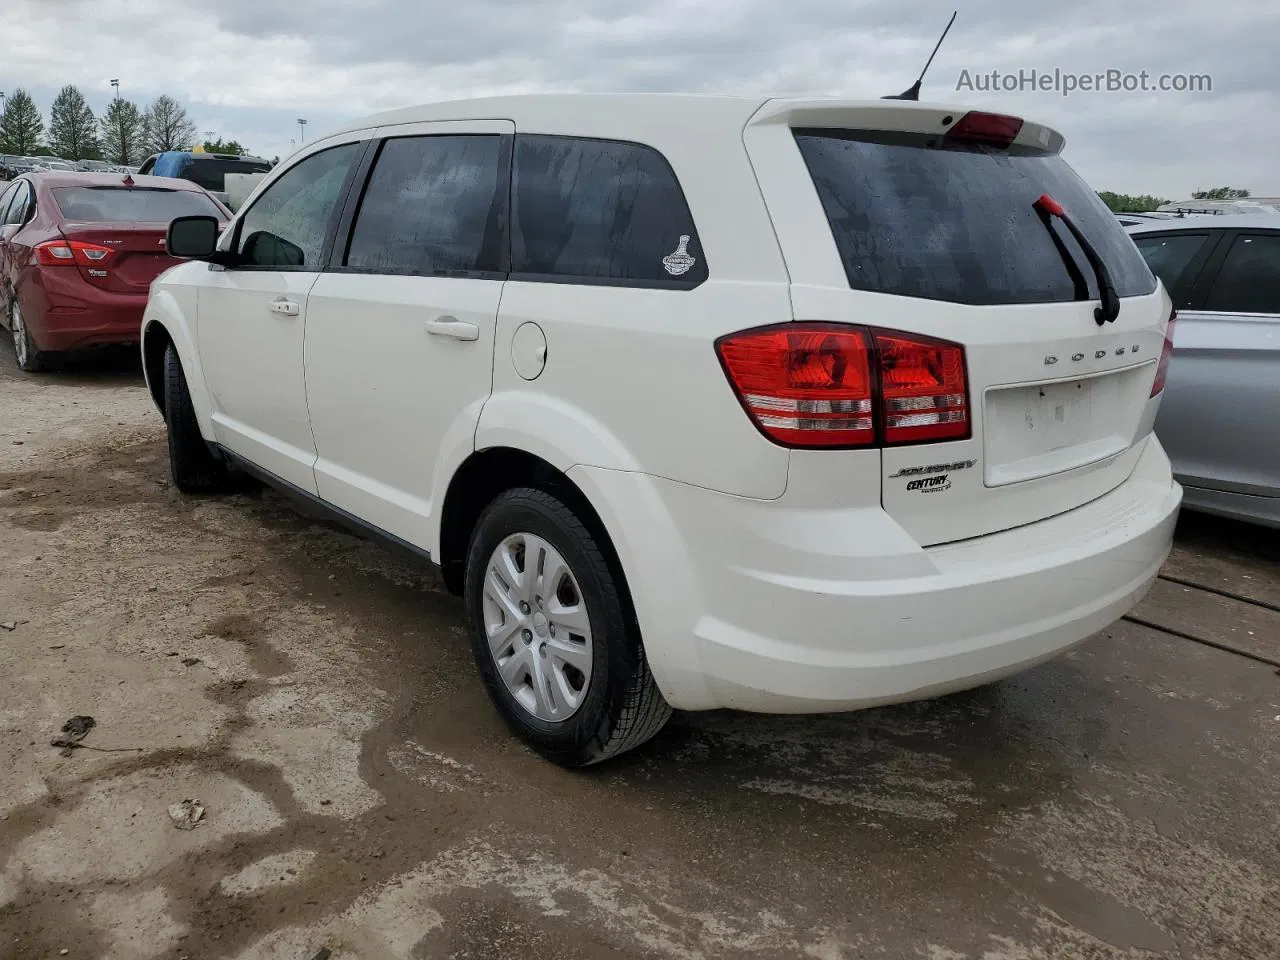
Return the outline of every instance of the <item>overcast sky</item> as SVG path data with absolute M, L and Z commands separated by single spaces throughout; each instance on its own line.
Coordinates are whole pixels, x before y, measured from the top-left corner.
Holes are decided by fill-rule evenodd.
M 28 87 L 45 113 L 61 84 L 77 83 L 100 113 L 112 93 L 108 80 L 119 77 L 122 95 L 142 103 L 165 91 L 185 101 L 200 131 L 212 131 L 267 156 L 288 154 L 304 116 L 308 139 L 341 122 L 377 110 L 460 96 L 541 91 L 662 91 L 879 96 L 909 87 L 954 6 L 961 16 L 926 79 L 921 99 L 972 104 L 1033 117 L 1065 133 L 1067 157 L 1095 188 L 1185 198 L 1193 189 L 1218 185 L 1244 186 L 1258 195 L 1280 195 L 1280 92 L 1280 4 L 1274 0 L 1136 0 L 1053 4 L 1023 0 L 659 0 L 160 0 L 5 0 L 0 9 L 0 90 Z M 1081 75 L 1111 69 L 1129 73 L 1212 75 L 1212 92 L 1015 93 L 956 90 L 962 75 L 1056 69 Z

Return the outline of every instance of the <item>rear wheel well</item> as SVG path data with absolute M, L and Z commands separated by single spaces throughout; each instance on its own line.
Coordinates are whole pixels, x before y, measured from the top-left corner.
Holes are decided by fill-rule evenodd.
M 555 496 L 575 513 L 597 541 L 622 591 L 627 608 L 631 609 L 629 593 L 618 556 L 605 527 L 598 514 L 584 493 L 568 476 L 547 461 L 521 450 L 510 448 L 492 448 L 473 453 L 454 474 L 445 497 L 442 514 L 439 562 L 446 587 L 456 595 L 462 595 L 465 575 L 467 550 L 476 524 L 484 510 L 497 496 L 510 489 L 525 487 L 541 490 Z
M 164 358 L 167 348 L 173 342 L 170 334 L 162 324 L 154 323 L 148 326 L 143 336 L 142 349 L 144 369 L 150 394 L 157 408 L 161 413 L 165 413 L 164 372 Z

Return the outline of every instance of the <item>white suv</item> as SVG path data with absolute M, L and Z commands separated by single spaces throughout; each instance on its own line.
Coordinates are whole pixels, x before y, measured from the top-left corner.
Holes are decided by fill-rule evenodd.
M 913 103 L 652 96 L 546 96 L 447 103 L 378 116 L 311 144 L 267 175 L 221 238 L 214 219 L 182 218 L 170 226 L 170 252 L 188 259 L 153 284 L 141 347 L 150 390 L 168 422 L 174 481 L 185 492 L 218 488 L 231 468 L 250 472 L 433 560 L 464 601 L 480 673 L 493 701 L 516 733 L 556 763 L 586 765 L 639 745 L 659 730 L 671 710 L 836 711 L 926 697 L 985 683 L 1053 657 L 1122 616 L 1146 591 L 1168 551 L 1181 494 L 1152 429 L 1169 354 L 1170 301 L 1112 215 L 1062 160 L 1060 134 L 1018 118 Z

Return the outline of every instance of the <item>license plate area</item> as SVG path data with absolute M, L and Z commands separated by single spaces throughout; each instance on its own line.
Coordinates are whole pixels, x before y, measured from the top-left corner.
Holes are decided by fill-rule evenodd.
M 992 487 L 1027 481 L 1066 471 L 1113 457 L 1132 446 L 1149 391 L 1150 362 L 1130 368 L 1066 380 L 987 389 L 984 396 L 984 439 L 985 485 Z

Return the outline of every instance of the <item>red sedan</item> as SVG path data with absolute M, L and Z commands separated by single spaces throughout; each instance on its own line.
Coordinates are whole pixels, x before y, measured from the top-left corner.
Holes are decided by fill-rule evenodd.
M 151 280 L 178 261 L 166 255 L 165 242 L 169 221 L 181 215 L 206 215 L 229 221 L 232 213 L 197 184 L 177 179 L 111 174 L 30 172 L 16 179 L 0 194 L 0 322 L 11 331 L 19 366 L 30 372 L 49 368 L 64 351 L 97 345 L 137 343 Z

